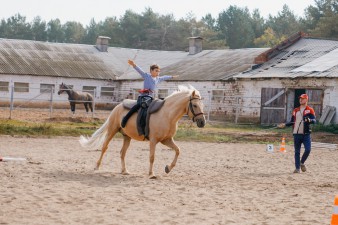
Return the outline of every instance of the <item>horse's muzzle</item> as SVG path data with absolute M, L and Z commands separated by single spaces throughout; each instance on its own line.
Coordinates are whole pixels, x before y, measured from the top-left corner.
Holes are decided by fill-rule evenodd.
M 195 119 L 196 121 L 196 123 L 199 128 L 203 128 L 205 126 L 206 122 L 204 116 L 201 118 Z

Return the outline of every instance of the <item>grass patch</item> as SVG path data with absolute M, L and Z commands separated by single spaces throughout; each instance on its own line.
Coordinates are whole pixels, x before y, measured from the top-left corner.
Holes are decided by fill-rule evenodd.
M 316 124 L 314 125 L 312 130 L 315 131 L 327 132 L 329 133 L 338 134 L 338 125 L 334 124 L 332 124 L 325 126 L 322 124 Z
M 189 121 L 180 120 L 178 129 L 174 140 L 187 141 L 217 142 L 248 143 L 258 143 L 262 144 L 273 143 L 280 143 L 281 137 L 287 135 L 288 135 L 287 144 L 292 144 L 292 128 L 290 127 L 283 129 L 273 129 L 276 127 L 265 127 L 257 125 L 216 124 L 209 123 L 203 128 L 199 128 L 193 123 Z M 0 120 L 0 135 L 44 136 L 52 137 L 55 136 L 72 136 L 77 137 L 81 135 L 90 136 L 104 123 L 104 120 L 97 120 L 85 121 L 69 119 L 70 120 L 53 120 L 41 123 L 15 120 Z M 336 125 L 324 126 L 317 123 L 313 128 L 314 133 L 322 132 L 338 134 L 338 126 Z M 115 137 L 118 138 L 122 138 L 122 136 L 119 132 Z
M 72 123 L 74 122 L 66 123 L 35 123 L 25 122 L 14 120 L 0 120 L 0 135 L 16 135 L 39 136 L 70 136 L 89 135 L 93 133 L 93 130 L 99 127 L 97 122 L 93 123 Z

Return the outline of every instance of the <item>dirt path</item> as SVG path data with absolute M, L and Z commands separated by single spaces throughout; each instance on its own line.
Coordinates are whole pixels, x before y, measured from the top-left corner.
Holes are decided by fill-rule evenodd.
M 144 142 L 133 142 L 127 154 L 127 166 L 132 175 L 124 176 L 120 174 L 119 150 L 122 144 L 121 140 L 113 139 L 100 171 L 92 170 L 100 153 L 92 149 L 84 149 L 79 145 L 78 138 L 61 137 L 49 139 L 0 136 L 0 156 L 25 157 L 28 162 L 0 162 L 1 183 L 0 188 L 0 224 L 179 224 L 274 224 L 313 225 L 330 223 L 333 207 L 333 201 L 338 189 L 338 167 L 336 161 L 337 151 L 313 149 L 308 161 L 308 173 L 292 174 L 294 168 L 292 146 L 287 146 L 287 153 L 268 153 L 264 144 L 240 144 L 189 142 L 177 142 L 182 151 L 177 164 L 170 174 L 165 174 L 164 167 L 172 161 L 175 153 L 160 144 L 157 149 L 154 170 L 159 179 L 151 180 L 147 178 L 148 164 L 148 144 Z

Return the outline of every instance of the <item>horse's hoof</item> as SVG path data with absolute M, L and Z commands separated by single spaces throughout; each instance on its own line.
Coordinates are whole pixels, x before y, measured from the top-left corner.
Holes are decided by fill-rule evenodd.
M 129 175 L 131 174 L 127 171 L 125 171 L 120 173 L 123 175 Z
M 149 179 L 154 179 L 158 178 L 154 175 L 150 176 L 149 175 Z
M 170 171 L 169 167 L 170 166 L 166 165 L 165 170 L 166 173 L 168 174 Z

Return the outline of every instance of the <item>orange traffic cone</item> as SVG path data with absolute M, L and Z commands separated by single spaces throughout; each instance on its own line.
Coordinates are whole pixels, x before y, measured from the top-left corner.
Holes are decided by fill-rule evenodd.
M 331 225 L 338 225 L 338 195 L 336 195 L 335 198 L 334 203 L 334 207 L 331 221 Z
M 282 141 L 280 147 L 280 152 L 286 152 L 285 143 L 285 139 L 283 136 Z

